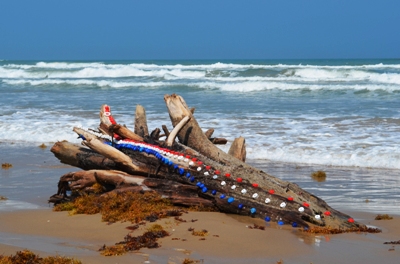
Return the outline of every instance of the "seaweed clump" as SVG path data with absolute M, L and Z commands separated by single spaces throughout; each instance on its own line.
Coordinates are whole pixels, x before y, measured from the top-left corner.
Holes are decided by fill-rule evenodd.
M 1 196 L 0 194 L 0 201 L 4 201 L 8 199 L 4 196 Z
M 152 222 L 169 216 L 181 216 L 183 211 L 174 209 L 169 200 L 161 197 L 160 195 L 154 192 L 137 193 L 129 192 L 125 192 L 121 193 L 111 193 L 104 196 L 100 196 L 93 194 L 85 194 L 76 198 L 72 201 L 55 205 L 53 209 L 55 211 L 69 211 L 70 214 L 92 214 L 101 213 L 103 221 L 108 222 L 129 221 L 134 223 L 138 223 L 145 220 Z
M 43 258 L 39 256 L 28 250 L 24 250 L 22 251 L 18 251 L 15 255 L 7 256 L 0 255 L 0 264 L 82 264 L 82 262 L 74 259 L 60 256 L 51 256 Z
M 319 170 L 317 171 L 312 173 L 311 175 L 312 179 L 318 182 L 322 182 L 326 180 L 326 173 L 323 171 Z
M 201 230 L 197 230 L 197 231 L 192 228 L 190 228 L 187 230 L 191 231 L 193 236 L 199 236 L 203 237 L 208 236 L 209 232 L 206 230 L 205 229 Z
M 400 240 L 396 241 L 385 242 L 382 244 L 389 244 L 400 245 Z
M 14 166 L 10 163 L 2 163 L 2 169 L 9 169 L 13 167 Z
M 185 258 L 182 263 L 183 264 L 191 264 L 200 263 L 200 261 L 199 260 L 195 260 L 187 258 Z
M 158 248 L 159 246 L 157 239 L 171 235 L 166 231 L 164 230 L 162 226 L 158 224 L 155 224 L 150 227 L 147 230 L 143 235 L 133 237 L 129 234 L 125 236 L 124 241 L 119 242 L 112 246 L 103 246 L 100 250 L 102 255 L 106 256 L 110 256 L 121 255 L 127 252 L 132 251 L 136 251 L 142 248 Z
M 394 218 L 392 217 L 387 214 L 378 214 L 375 218 L 375 220 L 390 220 Z
M 351 233 L 379 233 L 383 232 L 381 230 L 377 228 L 365 227 L 356 227 L 345 229 L 326 227 L 311 227 L 313 228 L 304 229 L 300 229 L 302 232 L 314 234 L 332 234 Z
M 47 147 L 43 142 L 42 144 L 38 146 L 38 147 L 42 149 L 46 149 Z

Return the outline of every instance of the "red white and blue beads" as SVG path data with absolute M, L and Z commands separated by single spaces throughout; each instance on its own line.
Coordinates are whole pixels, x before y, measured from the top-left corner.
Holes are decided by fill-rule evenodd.
M 197 179 L 189 170 L 184 168 L 185 166 L 203 175 L 207 178 L 217 180 L 222 173 L 218 170 L 214 170 L 210 165 L 204 165 L 203 161 L 198 161 L 197 158 L 191 158 L 190 156 L 157 146 L 133 140 L 118 140 L 113 143 L 109 142 L 108 144 L 118 149 L 128 149 L 145 153 L 154 156 L 163 163 L 173 169 L 178 174 L 187 178 L 190 182 L 194 183 Z M 223 188 L 228 187 L 233 193 L 239 188 L 241 195 L 247 195 L 248 189 L 239 186 L 244 183 L 242 178 L 232 179 L 231 174 L 226 172 L 224 175 L 229 182 L 235 182 L 229 186 L 227 180 L 221 180 L 220 184 Z M 226 198 L 227 204 L 232 204 L 236 201 L 234 197 L 230 196 L 228 197 L 224 192 L 219 195 L 220 200 Z M 202 193 L 207 193 L 210 189 L 204 184 L 206 183 L 198 182 L 196 184 L 200 189 Z M 308 203 L 304 202 L 297 210 L 301 213 L 305 211 L 304 207 L 309 207 Z M 249 194 L 253 199 L 257 199 L 261 198 L 258 192 L 253 192 Z M 272 202 L 272 197 L 264 197 L 266 205 L 267 204 Z M 250 210 L 250 214 L 254 215 L 258 211 L 253 206 Z M 245 207 L 242 203 L 237 204 L 237 208 L 241 210 L 245 208 Z M 256 183 L 252 183 L 250 187 L 256 189 L 260 186 Z M 283 210 L 288 203 L 285 202 L 281 202 L 280 206 Z M 269 196 L 274 195 L 275 191 L 270 189 L 268 192 Z M 294 197 L 288 197 L 287 202 L 294 202 Z M 211 190 L 211 195 L 217 195 L 217 190 Z M 316 220 L 320 220 L 322 216 L 318 215 L 314 215 Z M 326 216 L 330 216 L 330 212 L 328 211 L 323 214 Z M 349 219 L 350 222 L 355 220 Z M 267 217 L 264 219 L 271 219 Z

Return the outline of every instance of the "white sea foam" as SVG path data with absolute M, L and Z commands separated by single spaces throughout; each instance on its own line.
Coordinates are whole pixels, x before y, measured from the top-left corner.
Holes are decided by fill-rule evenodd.
M 396 79 L 391 84 L 388 80 L 386 85 L 384 82 L 376 83 L 362 84 L 358 83 L 354 84 L 344 82 L 328 83 L 322 83 L 317 81 L 306 83 L 293 82 L 293 79 L 288 79 L 278 78 L 274 79 L 270 78 L 252 77 L 248 78 L 238 78 L 238 80 L 231 79 L 229 80 L 218 78 L 207 81 L 195 81 L 184 84 L 190 87 L 205 89 L 219 89 L 224 91 L 241 92 L 247 92 L 278 89 L 279 90 L 301 90 L 305 89 L 313 91 L 322 90 L 351 90 L 355 91 L 362 90 L 375 91 L 380 90 L 389 92 L 400 91 L 400 86 L 393 83 L 398 80 Z M 78 88 L 81 86 L 90 86 L 115 88 L 142 87 L 155 88 L 160 87 L 175 86 L 180 84 L 173 81 L 174 78 L 167 78 L 171 81 L 130 81 L 111 79 L 104 80 L 88 79 L 9 79 L 3 80 L 3 83 L 16 86 L 25 84 L 33 86 L 52 85 L 66 85 Z
M 0 211 L 8 211 L 21 210 L 34 209 L 38 209 L 41 207 L 27 202 L 12 200 L 6 200 L 0 202 Z
M 246 138 L 248 158 L 253 159 L 266 159 L 274 161 L 300 163 L 306 163 L 340 166 L 352 166 L 400 169 L 400 146 L 396 143 L 400 142 L 400 128 L 390 125 L 389 121 L 378 126 L 368 126 L 367 121 L 372 124 L 377 121 L 358 119 L 348 119 L 341 121 L 324 120 L 315 116 L 302 116 L 294 118 L 287 117 L 283 118 L 276 117 L 268 118 L 258 115 L 252 116 L 239 120 L 232 119 L 228 116 L 221 116 L 217 119 L 198 114 L 198 121 L 204 127 L 214 127 L 218 133 L 218 137 L 226 137 L 231 142 L 234 137 L 242 136 Z M 66 114 L 47 112 L 37 113 L 31 111 L 17 112 L 0 122 L 0 141 L 7 142 L 23 142 L 27 144 L 54 142 L 64 140 L 76 143 L 81 141 L 72 130 L 73 126 L 92 128 L 96 128 L 98 124 L 97 118 L 78 117 Z M 149 128 L 159 127 L 160 116 L 149 114 Z M 129 116 L 119 115 L 119 120 L 130 120 Z M 229 145 L 222 148 L 228 150 Z

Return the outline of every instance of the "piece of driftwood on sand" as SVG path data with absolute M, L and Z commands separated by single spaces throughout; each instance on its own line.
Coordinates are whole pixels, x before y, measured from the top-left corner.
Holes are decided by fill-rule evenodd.
M 81 146 L 64 141 L 55 143 L 51 150 L 61 162 L 83 169 L 83 171 L 69 173 L 60 177 L 58 193 L 50 198 L 50 202 L 58 203 L 72 198 L 67 195 L 69 190 L 90 192 L 96 182 L 104 187 L 105 192 L 116 192 L 129 191 L 138 192 L 155 191 L 170 199 L 173 204 L 185 206 L 201 206 L 217 208 L 221 212 L 252 216 L 284 224 L 305 227 L 315 226 L 345 229 L 366 227 L 353 220 L 350 216 L 333 209 L 323 200 L 300 188 L 297 184 L 281 180 L 245 163 L 246 156 L 245 139 L 241 137 L 234 140 L 228 154 L 215 146 L 211 137 L 214 131 L 212 128 L 204 132 L 194 117 L 194 109 L 190 109 L 182 97 L 173 93 L 164 97 L 173 128 L 170 132 L 166 126 L 162 125 L 163 135 L 158 127 L 149 134 L 145 111 L 141 105 L 136 108 L 134 132 L 116 122 L 108 105 L 101 106 L 100 117 L 101 123 L 97 131 L 109 137 L 107 138 L 96 133 L 78 128 L 72 129 L 83 141 Z M 217 141 L 223 142 L 224 138 Z

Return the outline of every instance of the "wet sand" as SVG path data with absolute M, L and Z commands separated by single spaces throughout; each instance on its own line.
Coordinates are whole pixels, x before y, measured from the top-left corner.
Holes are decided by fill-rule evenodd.
M 130 231 L 126 228 L 131 223 L 115 223 L 110 225 L 101 221 L 100 215 L 80 215 L 70 216 L 64 212 L 53 212 L 47 203 L 47 199 L 56 192 L 58 179 L 62 174 L 78 169 L 60 164 L 47 149 L 42 149 L 35 147 L 16 147 L 11 149 L 0 145 L 2 163 L 7 162 L 14 164 L 12 169 L 0 171 L 0 195 L 8 197 L 9 201 L 0 201 L 0 254 L 10 255 L 19 250 L 28 249 L 43 256 L 58 254 L 64 256 L 74 257 L 85 263 L 181 263 L 186 258 L 201 260 L 205 263 L 276 263 L 281 260 L 285 263 L 375 263 L 398 263 L 400 258 L 400 245 L 385 245 L 384 242 L 400 240 L 400 211 L 396 209 L 397 200 L 384 212 L 396 217 L 392 220 L 373 221 L 377 213 L 354 212 L 357 208 L 349 209 L 349 205 L 333 206 L 337 209 L 353 216 L 357 221 L 381 228 L 383 232 L 378 234 L 347 234 L 318 236 L 305 234 L 289 226 L 280 227 L 272 223 L 268 224 L 261 220 L 218 213 L 205 213 L 191 212 L 182 216 L 187 222 L 178 222 L 171 218 L 158 221 L 172 235 L 159 240 L 161 247 L 156 249 L 143 249 L 138 252 L 112 257 L 101 256 L 98 249 L 105 244 L 109 246 L 122 240 Z M 188 228 L 199 230 L 205 229 L 210 232 L 204 240 L 192 235 Z M 132 235 L 141 235 L 151 222 L 134 231 Z M 265 170 L 273 175 L 286 167 L 280 167 L 274 171 L 267 170 L 273 168 L 269 163 Z M 255 223 L 266 226 L 265 230 L 249 229 Z M 302 172 L 296 167 L 289 170 L 287 174 Z M 382 205 L 382 210 L 386 210 L 377 196 L 376 206 Z M 390 188 L 393 193 L 398 188 L 392 183 Z M 301 187 L 308 182 L 300 182 Z M 332 185 L 333 191 L 339 189 Z M 351 191 L 355 192 L 353 184 Z M 359 197 L 360 201 L 366 198 Z
M 255 223 L 267 225 L 261 220 L 244 217 L 232 216 L 220 213 L 189 212 L 181 217 L 188 222 L 181 222 L 171 218 L 157 221 L 172 235 L 159 240 L 161 247 L 157 249 L 143 249 L 134 253 L 129 253 L 122 256 L 108 257 L 101 256 L 98 249 L 105 244 L 110 245 L 123 240 L 124 236 L 130 232 L 134 235 L 141 235 L 152 223 L 148 223 L 137 230 L 131 231 L 125 228 L 131 223 L 119 223 L 109 224 L 102 222 L 99 215 L 78 215 L 70 216 L 65 212 L 54 212 L 50 209 L 40 210 L 26 210 L 0 213 L 0 254 L 13 255 L 17 250 L 28 249 L 43 256 L 57 254 L 65 256 L 75 257 L 85 263 L 181 263 L 186 258 L 201 260 L 205 263 L 275 263 L 281 260 L 286 263 L 397 263 L 400 258 L 400 246 L 382 244 L 388 241 L 396 241 L 400 239 L 400 216 L 395 216 L 394 220 L 373 220 L 376 215 L 355 213 L 356 218 L 366 224 L 379 227 L 384 232 L 376 234 L 309 235 L 290 227 L 281 227 L 271 224 L 264 230 L 253 229 L 247 228 Z M 206 229 L 209 233 L 204 240 L 188 231 L 189 227 L 198 230 Z

